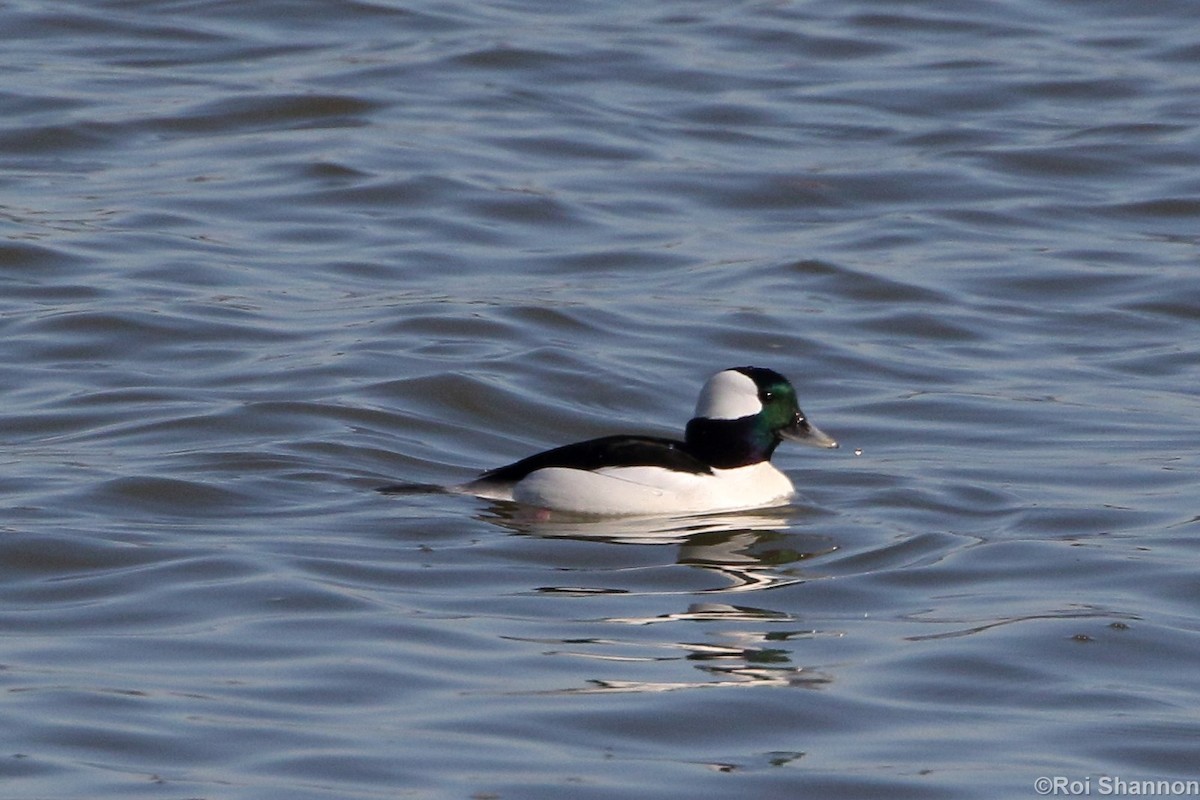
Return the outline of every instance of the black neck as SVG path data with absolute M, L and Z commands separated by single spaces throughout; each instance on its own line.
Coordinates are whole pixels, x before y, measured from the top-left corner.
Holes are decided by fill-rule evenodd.
M 703 418 L 694 418 L 687 423 L 685 434 L 685 446 L 689 453 L 714 468 L 729 469 L 768 461 L 781 440 L 777 434 L 763 430 L 757 417 L 751 416 L 733 420 L 718 420 Z

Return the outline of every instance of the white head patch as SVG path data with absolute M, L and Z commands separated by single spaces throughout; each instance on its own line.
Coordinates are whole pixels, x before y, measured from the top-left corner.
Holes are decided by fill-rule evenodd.
M 695 411 L 694 416 L 711 419 L 735 419 L 758 414 L 764 408 L 758 397 L 758 387 L 750 377 L 735 370 L 725 370 L 714 375 L 702 388 Z

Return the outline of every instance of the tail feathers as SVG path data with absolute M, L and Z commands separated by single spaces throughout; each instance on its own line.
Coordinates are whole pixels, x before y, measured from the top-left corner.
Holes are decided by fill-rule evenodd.
M 512 482 L 490 481 L 485 479 L 472 481 L 464 484 L 446 485 L 422 483 L 401 483 L 379 487 L 374 490 L 381 494 L 390 495 L 442 494 L 471 495 L 484 499 L 512 501 L 513 486 Z
M 443 487 L 446 493 L 471 495 L 484 499 L 506 501 L 512 501 L 514 482 L 510 481 L 496 480 L 485 477 L 462 484 Z
M 417 483 L 400 483 L 379 487 L 374 490 L 382 494 L 393 495 L 426 494 L 435 493 L 445 493 L 449 491 L 448 487 L 437 484 Z

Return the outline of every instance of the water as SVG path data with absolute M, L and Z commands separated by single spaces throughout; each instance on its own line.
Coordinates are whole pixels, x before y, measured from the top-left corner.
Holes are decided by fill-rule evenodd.
M 1196 576 L 1200 167 L 1199 22 L 1190 3 L 628 3 L 201 3 L 13 3 L 0 10 L 5 81 L 0 94 L 0 322 L 3 339 L 0 498 L 0 770 L 6 798 L 1032 797 L 1038 779 L 1196 780 L 1200 586 Z M 678 433 L 710 372 L 742 363 L 770 366 L 792 376 L 809 417 L 843 442 L 834 454 L 784 446 L 776 459 L 804 493 L 792 507 L 744 515 L 651 523 L 544 520 L 454 495 L 378 496 L 372 488 L 399 480 L 448 483 L 552 445 L 617 431 Z

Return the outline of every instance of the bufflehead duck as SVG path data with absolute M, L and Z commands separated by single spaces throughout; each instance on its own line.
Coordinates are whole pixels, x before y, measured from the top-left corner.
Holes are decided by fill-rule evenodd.
M 451 489 L 489 499 L 513 501 L 546 509 L 594 515 L 642 515 L 691 514 L 749 509 L 784 504 L 796 493 L 791 481 L 769 461 L 783 438 L 826 448 L 837 448 L 837 442 L 807 421 L 799 407 L 793 386 L 779 372 L 759 367 L 737 367 L 716 373 L 702 388 L 693 418 L 687 423 L 684 441 L 656 437 L 623 435 L 603 437 L 555 448 L 486 472 L 477 479 Z

